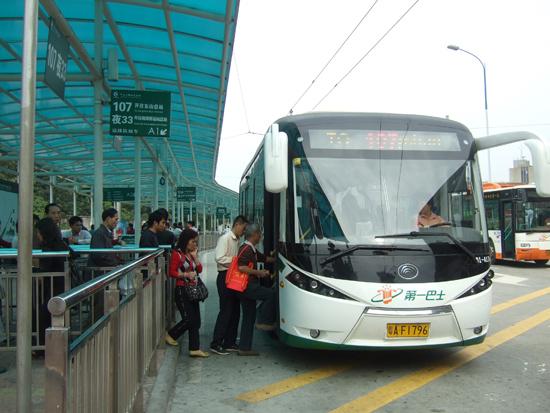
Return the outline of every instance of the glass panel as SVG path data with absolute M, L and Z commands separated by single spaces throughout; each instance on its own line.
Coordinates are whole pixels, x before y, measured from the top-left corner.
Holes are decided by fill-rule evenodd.
M 533 202 L 529 202 L 517 203 L 516 224 L 516 231 L 550 231 L 550 201 L 535 201 Z
M 499 230 L 499 200 L 489 200 L 485 202 L 485 207 L 486 215 L 488 230 Z
M 484 242 L 478 203 L 472 195 L 474 186 L 471 162 L 462 160 L 421 160 L 314 158 L 305 159 L 297 158 L 294 162 L 296 181 L 296 203 L 298 219 L 298 242 L 310 240 L 315 234 L 318 242 L 341 242 L 353 244 L 368 244 L 384 242 L 376 236 L 431 229 L 448 232 L 461 240 L 469 242 Z M 402 239 L 400 243 L 425 244 L 422 239 Z

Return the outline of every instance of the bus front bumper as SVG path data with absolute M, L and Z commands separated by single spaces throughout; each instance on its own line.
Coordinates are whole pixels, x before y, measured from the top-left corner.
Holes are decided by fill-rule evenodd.
M 436 307 L 417 309 L 408 308 L 403 309 L 372 307 L 365 307 L 352 328 L 345 333 L 337 328 L 320 329 L 318 337 L 314 338 L 311 334 L 313 325 L 309 326 L 305 323 L 300 326 L 294 325 L 292 329 L 285 328 L 280 331 L 281 340 L 291 346 L 305 348 L 332 349 L 401 349 L 447 347 L 476 344 L 483 341 L 488 331 L 490 310 L 492 303 L 492 286 L 489 289 L 474 295 L 452 301 L 446 305 Z M 388 338 L 386 326 L 390 324 L 429 324 L 429 337 L 407 338 Z

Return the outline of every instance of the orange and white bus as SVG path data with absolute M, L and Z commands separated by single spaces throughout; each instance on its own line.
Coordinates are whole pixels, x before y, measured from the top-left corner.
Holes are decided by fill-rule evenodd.
M 493 260 L 532 261 L 539 265 L 545 265 L 550 259 L 550 198 L 540 197 L 537 193 L 534 185 L 501 186 L 495 184 L 485 185 L 484 200 L 491 252 Z

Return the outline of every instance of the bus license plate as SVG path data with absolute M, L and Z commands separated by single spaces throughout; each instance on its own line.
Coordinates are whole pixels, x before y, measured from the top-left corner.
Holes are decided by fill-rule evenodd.
M 429 336 L 430 323 L 387 323 L 387 338 L 424 338 Z

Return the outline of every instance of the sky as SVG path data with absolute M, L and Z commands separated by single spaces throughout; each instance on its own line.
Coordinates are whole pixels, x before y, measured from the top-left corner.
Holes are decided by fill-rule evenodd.
M 447 45 L 454 44 L 479 56 L 486 64 L 490 134 L 525 130 L 550 139 L 550 56 L 548 44 L 550 37 L 550 2 L 545 0 L 420 0 L 418 4 L 332 93 L 316 107 L 315 111 L 347 111 L 416 114 L 450 118 L 466 125 L 476 137 L 485 135 L 482 65 L 474 58 L 464 52 L 447 50 Z M 270 124 L 285 115 L 375 0 L 241 0 L 222 133 L 216 179 L 222 185 L 238 191 L 240 177 Z M 294 114 L 309 112 L 333 86 L 374 44 L 393 23 L 413 4 L 415 0 L 379 0 L 370 13 L 337 56 L 294 109 Z M 492 181 L 507 181 L 513 160 L 529 156 L 529 151 L 522 143 L 491 150 Z M 487 155 L 480 155 L 483 180 L 488 180 Z

